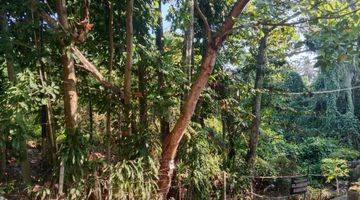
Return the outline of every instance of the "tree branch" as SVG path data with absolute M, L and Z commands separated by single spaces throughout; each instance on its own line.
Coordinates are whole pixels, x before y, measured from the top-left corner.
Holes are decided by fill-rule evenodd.
M 215 43 L 215 45 L 214 43 L 216 49 L 220 47 L 231 31 L 235 22 L 235 20 L 239 14 L 243 11 L 245 7 L 250 0 L 239 0 L 234 6 L 228 17 L 225 20 L 225 21 L 216 34 Z
M 83 65 L 76 65 L 78 66 L 90 73 L 93 77 L 99 81 L 102 86 L 109 89 L 116 94 L 123 98 L 123 93 L 119 87 L 108 81 L 104 78 L 104 77 L 90 61 L 79 51 L 77 47 L 73 46 L 71 49 L 75 56 L 79 59 L 82 64 Z
M 36 0 L 30 0 L 31 7 L 35 9 L 33 10 L 37 10 L 40 16 L 46 23 L 55 28 L 59 28 L 59 24 L 58 21 L 53 18 L 47 13 L 43 10 L 38 8 L 39 6 L 39 2 Z
M 205 31 L 207 36 L 208 43 L 209 45 L 212 41 L 212 34 L 210 26 L 206 17 L 202 12 L 200 8 L 197 0 L 195 0 L 195 8 L 196 10 L 198 15 L 203 22 L 204 24 Z
M 322 16 L 310 18 L 308 19 L 301 19 L 295 22 L 291 22 L 287 23 L 285 22 L 289 20 L 287 20 L 279 23 L 271 23 L 265 22 L 261 23 L 262 25 L 273 26 L 271 27 L 286 26 L 293 26 L 299 24 L 300 24 L 317 20 L 322 19 L 335 19 L 339 18 L 355 13 L 360 10 L 360 9 L 357 9 L 350 12 L 345 13 L 341 15 L 332 15 L 336 13 L 330 13 Z

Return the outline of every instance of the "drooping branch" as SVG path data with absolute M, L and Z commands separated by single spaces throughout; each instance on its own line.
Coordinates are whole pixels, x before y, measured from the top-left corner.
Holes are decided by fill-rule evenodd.
M 120 88 L 112 83 L 106 80 L 106 79 L 98 70 L 95 66 L 95 65 L 90 62 L 80 51 L 77 47 L 73 46 L 71 49 L 75 56 L 79 59 L 82 64 L 83 65 L 76 65 L 78 66 L 90 73 L 94 78 L 98 80 L 100 84 L 106 88 L 110 89 L 112 91 L 117 95 L 118 95 L 122 98 L 123 98 L 123 94 Z

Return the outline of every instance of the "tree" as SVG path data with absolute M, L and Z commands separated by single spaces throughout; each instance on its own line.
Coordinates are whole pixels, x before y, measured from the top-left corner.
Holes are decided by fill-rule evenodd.
M 196 6 L 198 12 L 205 25 L 207 37 L 207 44 L 205 54 L 202 59 L 201 66 L 201 70 L 199 76 L 193 84 L 184 104 L 180 116 L 171 132 L 165 139 L 163 147 L 160 170 L 160 178 L 158 183 L 160 196 L 166 197 L 170 187 L 174 166 L 174 160 L 179 143 L 183 137 L 184 131 L 190 120 L 193 114 L 200 95 L 205 86 L 215 64 L 216 52 L 223 44 L 235 22 L 235 18 L 241 13 L 249 1 L 244 0 L 242 1 L 237 1 L 229 15 L 223 24 L 213 39 L 209 24 L 197 5 Z
M 128 132 L 124 135 L 129 135 L 133 131 L 131 125 L 131 72 L 133 60 L 133 8 L 133 4 L 134 4 L 133 0 L 128 0 L 127 2 L 126 19 L 126 53 L 127 53 L 125 69 L 124 74 L 124 98 L 125 124 L 125 128 L 124 132 Z

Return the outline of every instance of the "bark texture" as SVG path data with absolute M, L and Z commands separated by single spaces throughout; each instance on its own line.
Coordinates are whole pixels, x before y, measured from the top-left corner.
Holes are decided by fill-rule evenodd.
M 61 57 L 61 62 L 63 70 L 64 75 L 63 80 L 64 100 L 65 122 L 66 128 L 69 134 L 75 134 L 76 129 L 77 125 L 77 119 L 78 97 L 76 89 L 76 76 L 75 72 L 74 61 L 69 55 L 71 55 L 71 51 L 70 47 L 74 45 L 72 41 L 69 47 L 66 43 L 67 38 L 62 37 L 60 40 L 62 56 Z M 68 17 L 66 7 L 66 0 L 57 0 L 56 5 L 58 16 L 59 22 L 65 30 L 70 30 L 70 26 L 68 21 Z
M 76 78 L 74 62 L 73 58 L 70 57 L 71 53 L 71 47 L 75 45 L 73 39 L 65 38 L 64 36 L 60 38 L 60 46 L 62 55 L 61 58 L 61 63 L 63 70 L 63 80 L 64 102 L 65 122 L 65 126 L 67 131 L 70 136 L 74 136 L 76 134 L 76 130 L 78 121 L 78 115 L 77 111 L 78 107 L 78 97 L 76 89 Z M 67 31 L 71 31 L 70 28 L 66 7 L 66 0 L 56 0 L 56 7 L 58 15 L 58 20 L 62 27 Z M 63 195 L 64 174 L 65 166 L 62 160 L 60 165 L 59 184 L 59 188 L 58 192 L 60 196 Z M 69 46 L 68 44 L 68 40 L 72 40 Z
M 256 75 L 255 84 L 254 88 L 256 92 L 253 103 L 253 113 L 254 117 L 252 123 L 252 127 L 250 137 L 249 145 L 249 149 L 247 155 L 247 163 L 251 174 L 253 174 L 254 167 L 256 155 L 256 149 L 257 149 L 260 130 L 261 118 L 261 103 L 262 95 L 261 90 L 263 89 L 264 77 L 264 69 L 265 71 L 267 61 L 266 60 L 266 53 L 268 33 L 265 33 L 265 37 L 264 35 L 260 40 L 258 51 L 257 62 L 258 62 L 256 71 Z
M 126 22 L 126 61 L 124 75 L 124 99 L 125 123 L 124 132 L 126 132 L 126 134 L 131 134 L 131 101 L 131 73 L 133 62 L 133 4 L 134 4 L 133 0 L 129 0 L 127 1 Z
M 187 6 L 189 18 L 186 30 L 185 31 L 185 35 L 184 42 L 185 46 L 184 51 L 184 60 L 183 58 L 184 65 L 187 71 L 189 84 L 191 84 L 192 74 L 192 68 L 193 50 L 194 30 L 194 0 L 187 0 Z
M 204 22 L 205 26 L 207 26 L 206 30 L 208 30 L 208 42 L 206 47 L 206 51 L 201 62 L 201 70 L 199 76 L 193 84 L 184 104 L 181 111 L 180 116 L 171 132 L 166 137 L 163 143 L 163 149 L 160 167 L 160 177 L 158 183 L 159 193 L 162 198 L 166 198 L 168 192 L 171 185 L 171 180 L 175 166 L 174 163 L 174 159 L 180 142 L 184 134 L 184 132 L 194 112 L 198 100 L 212 72 L 213 67 L 215 63 L 216 53 L 228 36 L 235 22 L 235 18 L 242 12 L 249 0 L 238 0 L 227 18 L 216 34 L 213 40 L 211 36 L 212 34 L 206 18 L 201 17 Z M 197 7 L 197 12 L 202 16 L 201 10 Z

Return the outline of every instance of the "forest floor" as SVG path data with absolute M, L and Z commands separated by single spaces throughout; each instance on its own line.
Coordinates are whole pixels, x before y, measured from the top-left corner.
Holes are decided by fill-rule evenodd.
M 44 186 L 52 183 L 43 183 L 42 184 L 43 180 L 48 180 L 52 177 L 44 177 L 43 174 L 50 174 L 44 170 L 46 170 L 42 165 L 43 161 L 42 160 L 41 149 L 39 145 L 32 141 L 27 142 L 28 161 L 29 159 L 30 168 L 32 183 L 33 183 L 31 187 L 26 188 L 23 183 L 18 180 L 21 180 L 21 168 L 15 157 L 9 156 L 7 160 L 7 172 L 8 176 L 5 183 L 0 183 L 0 200 L 4 198 L 8 200 L 18 200 L 29 199 L 29 194 L 36 192 L 37 188 L 47 187 Z M 343 193 L 341 197 L 331 198 L 334 200 L 347 200 L 347 195 Z M 327 191 L 335 195 L 336 191 L 333 187 L 327 187 Z M 346 190 L 346 188 L 341 189 L 344 193 Z

